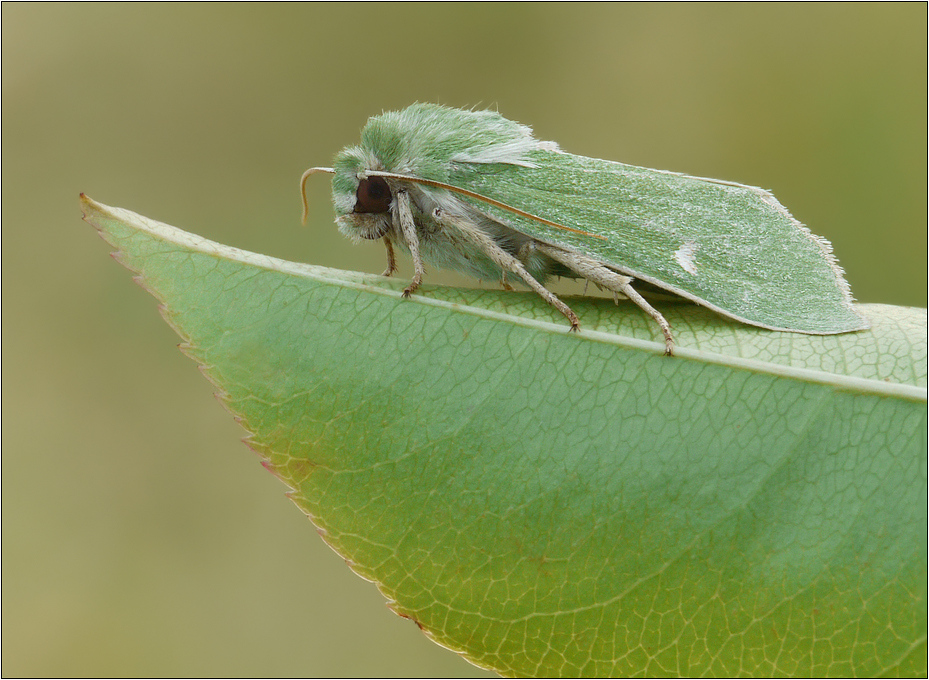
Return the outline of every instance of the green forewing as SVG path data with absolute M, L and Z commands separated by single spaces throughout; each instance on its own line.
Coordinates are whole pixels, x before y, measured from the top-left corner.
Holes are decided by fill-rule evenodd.
M 797 222 L 770 194 L 756 188 L 546 150 L 535 150 L 526 156 L 537 168 L 502 164 L 453 163 L 449 183 L 502 202 L 548 220 L 591 234 L 586 236 L 553 227 L 474 199 L 465 199 L 493 217 L 539 240 L 585 252 L 623 272 L 704 304 L 732 318 L 769 328 L 829 335 L 868 327 L 852 307 L 847 285 L 826 244 Z

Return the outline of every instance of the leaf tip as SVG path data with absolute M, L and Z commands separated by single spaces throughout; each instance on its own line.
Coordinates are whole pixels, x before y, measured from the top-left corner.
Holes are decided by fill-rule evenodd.
M 84 193 L 82 191 L 79 195 L 80 206 L 85 220 L 90 212 L 99 211 L 100 205 Z

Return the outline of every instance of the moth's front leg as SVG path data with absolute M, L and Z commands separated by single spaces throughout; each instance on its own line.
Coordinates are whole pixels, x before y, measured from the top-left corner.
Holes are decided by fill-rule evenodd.
M 387 253 L 387 259 L 388 265 L 386 270 L 382 274 L 382 276 L 389 277 L 397 271 L 396 260 L 394 250 L 389 236 L 385 235 L 383 238 Z
M 403 297 L 410 297 L 422 283 L 424 272 L 424 268 L 419 249 L 419 240 L 417 234 L 410 204 L 410 200 L 407 190 L 401 189 L 395 192 L 394 215 L 395 224 L 399 223 L 399 229 L 409 249 L 414 266 L 414 276 L 410 284 L 403 292 Z

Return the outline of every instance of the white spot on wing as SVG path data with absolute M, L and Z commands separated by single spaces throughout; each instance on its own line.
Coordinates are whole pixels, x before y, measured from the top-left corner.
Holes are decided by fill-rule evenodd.
M 674 253 L 675 260 L 685 271 L 693 275 L 697 275 L 697 267 L 694 259 L 697 248 L 696 242 L 689 240 L 683 243 Z

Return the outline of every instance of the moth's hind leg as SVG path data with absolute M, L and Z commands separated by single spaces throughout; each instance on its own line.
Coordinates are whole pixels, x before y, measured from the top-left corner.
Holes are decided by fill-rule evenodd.
M 489 235 L 473 222 L 465 218 L 453 215 L 437 208 L 433 212 L 433 218 L 444 226 L 455 229 L 474 244 L 504 272 L 508 271 L 517 275 L 531 288 L 550 304 L 565 316 L 570 322 L 572 331 L 577 331 L 579 327 L 579 321 L 575 313 L 562 301 L 535 279 L 520 260 L 499 246 Z
M 548 256 L 567 267 L 578 275 L 602 287 L 625 296 L 637 305 L 657 322 L 661 329 L 665 339 L 665 355 L 673 355 L 674 342 L 670 326 L 666 319 L 637 292 L 632 287 L 632 278 L 618 273 L 602 265 L 592 258 L 575 252 L 535 242 L 534 247 L 540 252 Z

